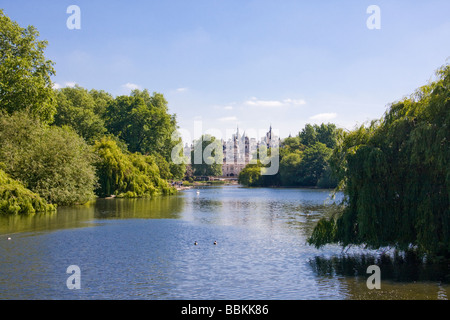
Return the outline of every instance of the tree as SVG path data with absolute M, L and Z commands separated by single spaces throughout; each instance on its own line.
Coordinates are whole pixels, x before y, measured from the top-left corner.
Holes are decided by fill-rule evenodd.
M 317 133 L 317 138 L 318 142 L 325 144 L 327 148 L 333 149 L 335 148 L 338 134 L 341 130 L 337 128 L 335 124 L 330 123 L 326 124 L 322 123 L 320 126 L 316 126 L 315 128 Z
M 99 179 L 99 185 L 97 190 L 97 194 L 102 197 L 113 195 L 121 197 L 141 197 L 152 196 L 160 194 L 169 194 L 173 192 L 165 180 L 160 177 L 160 172 L 154 157 L 137 153 L 132 154 L 128 152 L 123 152 L 116 143 L 115 141 L 107 137 L 105 137 L 95 143 L 94 151 L 97 156 L 96 168 Z
M 317 125 L 314 126 L 310 124 L 306 124 L 305 126 L 299 134 L 300 142 L 301 143 L 306 146 L 312 145 L 318 141 L 316 129 Z
M 191 153 L 191 165 L 195 176 L 222 176 L 223 153 L 223 149 L 222 145 L 219 140 L 214 137 L 210 135 L 202 135 L 202 137 L 194 142 L 194 147 Z
M 295 152 L 300 153 L 305 150 L 305 146 L 302 144 L 299 136 L 295 136 L 297 137 L 289 137 L 284 139 L 281 144 L 280 149 L 280 157 L 283 158 L 285 154 L 286 155 Z
M 300 183 L 299 179 L 301 174 L 302 156 L 302 152 L 291 152 L 293 153 L 288 153 L 284 156 L 280 162 L 280 178 L 282 186 L 298 186 Z
M 60 127 L 44 125 L 23 110 L 12 115 L 2 114 L 0 121 L 0 162 L 4 163 L 4 169 L 12 178 L 21 182 L 25 187 L 38 194 L 50 204 L 64 205 L 81 204 L 93 199 L 97 179 L 93 165 L 94 156 L 89 145 L 69 127 Z
M 58 126 L 62 126 L 67 125 L 71 127 L 88 142 L 92 144 L 95 141 L 100 139 L 106 132 L 104 121 L 101 116 L 102 111 L 104 107 L 105 99 L 101 95 L 103 94 L 96 91 L 92 91 L 92 94 L 82 87 L 76 86 L 74 88 L 66 87 L 56 91 L 57 109 L 54 124 Z
M 253 187 L 260 187 L 264 185 L 264 179 L 262 175 L 261 174 L 261 164 L 259 163 L 257 164 L 250 164 L 245 167 L 239 174 L 238 178 L 238 182 L 243 185 Z
M 317 142 L 320 142 L 324 144 L 329 148 L 333 149 L 336 145 L 336 140 L 338 135 L 341 130 L 337 128 L 335 124 L 330 123 L 326 124 L 322 123 L 320 126 L 316 124 L 312 125 L 307 123 L 304 128 L 299 134 L 300 141 L 303 145 L 307 146 L 311 146 Z
M 12 21 L 0 9 L 0 110 L 3 110 L 10 114 L 16 111 L 27 109 L 45 123 L 52 123 L 55 112 L 55 101 L 54 92 L 52 86 L 51 76 L 55 74 L 52 61 L 45 59 L 44 52 L 47 45 L 46 41 L 38 40 L 39 33 L 32 25 L 25 28 L 20 27 L 17 23 Z
M 179 178 L 183 177 L 185 169 L 185 164 L 174 164 L 171 158 L 173 148 L 180 143 L 181 138 L 176 139 L 172 139 L 174 133 L 177 129 L 176 116 L 168 113 L 168 104 L 163 95 L 159 93 L 154 93 L 150 96 L 148 90 L 134 90 L 130 96 L 119 96 L 108 104 L 105 115 L 106 126 L 109 132 L 115 135 L 126 143 L 130 152 L 137 152 L 154 156 L 161 155 L 169 165 L 170 174 L 172 178 Z
M 127 143 L 130 152 L 139 152 L 143 154 L 161 154 L 166 160 L 170 160 L 170 154 L 172 142 L 171 137 L 172 133 L 176 130 L 176 123 L 175 116 L 168 113 L 167 102 L 161 94 L 155 93 L 151 97 L 147 90 L 142 91 L 134 90 L 130 96 L 120 96 L 110 103 L 106 112 L 106 124 L 109 132 L 116 135 Z
M 114 99 L 111 94 L 106 92 L 103 90 L 90 89 L 89 94 L 94 100 L 94 106 L 93 110 L 95 114 L 99 116 L 103 119 L 106 113 L 107 108 L 109 103 L 111 103 Z
M 450 131 L 448 127 L 450 120 L 450 66 L 446 65 L 437 71 L 437 80 L 420 88 L 410 97 L 392 104 L 384 116 L 378 121 L 374 121 L 367 127 L 358 129 L 345 135 L 337 147 L 332 157 L 333 166 L 340 165 L 343 169 L 338 170 L 346 196 L 345 207 L 340 215 L 320 221 L 308 242 L 319 247 L 327 243 L 338 243 L 344 246 L 352 244 L 364 244 L 371 248 L 376 248 L 389 246 L 404 251 L 412 248 L 432 259 L 450 258 L 450 144 Z
M 312 145 L 306 148 L 303 154 L 301 163 L 301 167 L 299 171 L 298 181 L 300 185 L 305 186 L 316 186 L 319 180 L 327 169 L 328 165 L 328 160 L 331 154 L 332 150 L 326 147 L 326 145 L 320 142 L 317 142 Z

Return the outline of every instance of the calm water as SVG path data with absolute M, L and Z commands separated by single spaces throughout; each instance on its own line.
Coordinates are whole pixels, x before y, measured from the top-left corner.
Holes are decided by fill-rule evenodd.
M 0 299 L 276 299 L 447 299 L 450 295 L 450 286 L 434 275 L 441 270 L 382 271 L 382 290 L 367 290 L 365 270 L 372 262 L 365 252 L 355 249 L 342 255 L 340 247 L 332 246 L 319 250 L 304 244 L 319 217 L 332 214 L 334 207 L 328 200 L 328 191 L 297 189 L 247 189 L 235 185 L 215 188 L 191 189 L 174 196 L 154 199 L 130 199 L 99 200 L 88 206 L 72 208 L 60 208 L 56 214 L 28 217 L 0 217 Z M 65 284 L 69 275 L 65 272 L 69 265 L 78 265 L 81 271 L 81 290 L 69 290 Z

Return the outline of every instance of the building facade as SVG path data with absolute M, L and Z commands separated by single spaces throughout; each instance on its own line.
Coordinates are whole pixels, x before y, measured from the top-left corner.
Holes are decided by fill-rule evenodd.
M 237 178 L 239 174 L 253 159 L 256 164 L 257 151 L 260 146 L 263 145 L 268 149 L 276 147 L 279 145 L 279 137 L 275 135 L 271 126 L 269 130 L 259 141 L 255 138 L 251 138 L 246 135 L 245 132 L 241 135 L 238 128 L 229 140 L 221 140 L 222 144 L 223 152 L 222 177 L 231 178 Z M 184 149 L 184 155 L 189 159 L 191 159 L 191 152 L 193 145 L 189 146 L 186 142 Z
M 222 169 L 223 177 L 238 177 L 240 172 L 253 160 L 256 164 L 257 150 L 261 145 L 265 145 L 268 149 L 276 147 L 279 145 L 279 137 L 273 133 L 272 126 L 266 134 L 259 142 L 254 138 L 249 138 L 244 132 L 241 136 L 238 127 L 236 133 L 227 141 L 222 140 L 224 159 Z

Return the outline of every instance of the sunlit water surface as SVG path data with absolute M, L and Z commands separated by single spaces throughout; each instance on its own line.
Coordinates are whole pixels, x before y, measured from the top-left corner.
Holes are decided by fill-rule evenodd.
M 353 248 L 344 255 L 341 248 L 331 245 L 319 250 L 307 245 L 306 241 L 318 219 L 333 214 L 333 201 L 339 202 L 342 196 L 338 194 L 336 200 L 331 201 L 329 191 L 304 189 L 251 189 L 238 186 L 225 186 L 186 190 L 174 196 L 151 199 L 101 199 L 90 205 L 68 208 L 59 208 L 56 214 L 25 217 L 0 217 L 0 299 L 267 299 L 271 300 L 316 299 L 448 299 L 450 291 L 449 285 L 432 275 L 428 277 L 416 272 L 399 280 L 399 275 L 382 277 L 381 291 L 367 289 L 365 270 L 371 262 L 357 257 L 368 252 Z M 70 265 L 77 265 L 81 272 L 81 290 L 69 290 L 66 283 L 69 275 L 66 271 Z

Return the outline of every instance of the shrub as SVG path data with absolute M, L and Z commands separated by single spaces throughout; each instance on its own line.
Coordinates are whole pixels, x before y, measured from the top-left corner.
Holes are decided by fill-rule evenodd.
M 97 180 L 93 164 L 94 158 L 91 147 L 71 129 L 44 125 L 24 111 L 9 115 L 3 114 L 0 120 L 0 161 L 5 164 L 5 171 L 14 179 L 18 180 L 27 188 L 43 197 L 48 203 L 62 205 L 82 204 L 94 198 L 94 190 Z
M 56 210 L 56 206 L 48 204 L 37 194 L 24 187 L 22 183 L 9 177 L 4 171 L 0 169 L 0 214 L 33 214 L 37 212 L 47 212 Z

